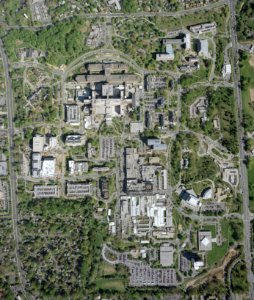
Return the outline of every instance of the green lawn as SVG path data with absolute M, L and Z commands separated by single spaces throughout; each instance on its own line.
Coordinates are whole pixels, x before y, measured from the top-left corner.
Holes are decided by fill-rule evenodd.
M 101 263 L 99 271 L 99 275 L 101 276 L 105 276 L 112 275 L 116 273 L 116 270 L 114 265 L 111 265 L 105 262 Z
M 125 289 L 124 283 L 123 279 L 119 278 L 98 278 L 96 281 L 96 285 L 98 289 L 108 289 L 112 290 L 119 291 L 123 292 Z
M 225 239 L 225 241 L 221 246 L 217 246 L 216 243 L 213 243 L 212 246 L 212 251 L 208 252 L 207 257 L 207 263 L 209 266 L 213 265 L 218 262 L 224 257 L 228 250 L 229 246 L 229 235 L 230 237 L 229 230 L 229 226 L 228 222 L 223 220 L 221 223 L 221 231 L 222 235 Z
M 249 205 L 251 212 L 254 212 L 254 158 L 250 158 L 248 162 L 248 177 L 249 195 Z
M 228 250 L 228 246 L 227 241 L 220 246 L 217 246 L 214 242 L 213 244 L 213 248 L 209 253 L 208 251 L 207 258 L 207 262 L 208 266 L 211 266 L 215 264 L 221 260 L 226 254 Z
M 254 68 L 250 65 L 249 61 L 251 57 L 251 56 L 245 53 L 241 53 L 241 58 L 240 67 L 241 73 L 242 95 L 243 103 L 244 123 L 245 129 L 246 131 L 250 131 L 254 130 L 254 103 L 251 102 L 250 93 L 250 89 L 254 87 L 254 77 L 250 75 L 254 73 Z
M 226 254 L 230 247 L 235 242 L 240 242 L 242 241 L 243 233 L 243 222 L 237 219 L 227 220 L 229 219 L 223 219 L 221 222 L 221 233 L 224 239 L 224 243 L 220 246 L 217 246 L 215 242 L 214 244 L 213 242 L 212 249 L 207 255 L 207 262 L 209 266 L 214 265 L 214 264 L 219 262 Z M 212 226 L 207 225 L 203 227 L 208 230 L 212 231 L 212 237 L 214 237 L 214 232 Z

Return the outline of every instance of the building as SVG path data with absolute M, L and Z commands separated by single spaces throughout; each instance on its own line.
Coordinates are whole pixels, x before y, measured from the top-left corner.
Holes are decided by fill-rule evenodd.
M 36 178 L 39 177 L 40 177 L 41 170 L 42 166 L 42 157 L 40 153 L 34 152 L 32 154 L 32 176 Z
M 160 139 L 147 139 L 147 145 L 153 149 L 153 150 L 158 151 L 166 151 L 167 149 L 167 145 L 162 143 Z
M 67 196 L 71 197 L 75 197 L 88 196 L 92 194 L 92 189 L 91 184 L 85 183 L 67 183 Z
M 121 9 L 120 1 L 118 0 L 109 0 L 108 3 L 109 5 L 113 5 L 115 9 L 115 10 L 120 11 Z
M 105 177 L 101 177 L 99 181 L 99 184 L 101 193 L 101 197 L 105 199 L 108 199 L 109 197 L 109 192 L 108 181 Z
M 87 173 L 88 171 L 88 162 L 83 161 L 79 161 L 69 160 L 68 162 L 68 166 L 69 174 L 72 175 L 78 174 L 80 175 L 84 173 Z
M 42 160 L 41 174 L 41 177 L 53 177 L 55 176 L 56 160 L 55 158 L 51 157 L 44 157 Z
M 67 135 L 65 139 L 65 144 L 69 146 L 75 146 L 82 145 L 82 141 L 81 136 L 80 134 L 70 134 L 72 135 Z
M 180 194 L 180 198 L 182 199 L 182 205 L 190 209 L 195 210 L 199 210 L 201 206 L 202 205 L 197 196 L 194 192 L 193 190 L 182 190 Z
M 168 208 L 167 203 L 166 194 L 148 194 L 146 195 L 121 196 L 120 202 L 120 206 L 121 224 L 122 235 L 125 235 L 130 232 L 133 232 L 134 235 L 142 236 L 146 236 L 150 232 L 159 232 L 162 234 L 168 234 L 170 230 L 173 226 L 172 217 L 172 211 Z
M 37 136 L 33 137 L 33 152 L 42 152 L 44 148 L 45 139 L 44 136 L 35 135 Z
M 8 174 L 8 169 L 7 158 L 5 154 L 3 153 L 1 153 L 0 156 L 0 176 L 7 176 Z
M 108 137 L 104 136 L 100 138 L 100 156 L 102 160 L 108 160 L 112 158 L 114 158 L 115 154 L 115 141 L 114 137 Z
M 212 188 L 208 187 L 209 188 L 206 188 L 202 191 L 201 196 L 204 200 L 212 199 L 213 197 L 213 192 Z
M 0 161 L 0 176 L 7 176 L 8 174 L 8 168 L 7 161 Z
M 195 34 L 210 33 L 216 33 L 216 30 L 217 26 L 215 22 L 211 22 L 209 23 L 205 23 L 192 26 L 189 27 L 189 30 Z
M 139 155 L 137 151 L 137 148 L 125 148 L 125 176 L 127 180 L 130 179 L 136 179 L 138 176 L 138 163 Z
M 144 130 L 144 126 L 143 122 L 139 121 L 135 122 L 131 122 L 130 125 L 130 132 L 133 133 L 142 133 Z
M 167 87 L 167 77 L 161 76 L 156 76 L 149 75 L 146 79 L 146 88 L 149 92 L 149 90 L 158 89 L 162 89 Z
M 70 125 L 75 126 L 79 126 L 80 124 L 80 109 L 78 105 L 74 105 L 75 104 L 71 105 L 67 105 L 65 106 L 66 110 L 66 122 Z
M 212 250 L 212 235 L 210 231 L 199 231 L 198 234 L 198 242 L 199 250 L 202 251 L 208 251 Z
M 222 73 L 223 79 L 228 80 L 230 79 L 231 73 L 232 72 L 231 68 L 231 64 L 224 64 L 223 67 Z
M 55 198 L 59 197 L 59 189 L 57 185 L 35 185 L 34 188 L 34 197 L 37 198 Z
M 193 265 L 194 269 L 197 271 L 201 268 L 205 266 L 205 263 L 202 261 L 195 261 Z
M 173 263 L 173 247 L 168 244 L 162 244 L 160 247 L 160 264 L 164 267 L 168 267 L 172 265 Z
M 48 146 L 50 149 L 54 149 L 57 145 L 58 144 L 57 137 L 50 136 L 48 139 Z
M 9 192 L 8 183 L 7 181 L 2 181 L 1 179 L 0 184 L 0 211 L 7 211 L 8 207 Z
M 173 44 L 166 44 L 166 53 L 157 53 L 156 56 L 156 60 L 159 61 L 170 61 L 174 60 L 175 56 L 174 55 L 174 51 L 172 45 Z
M 197 48 L 198 54 L 206 57 L 209 55 L 209 51 L 208 40 L 202 39 L 198 40 L 197 41 Z
M 188 33 L 186 33 L 184 39 L 183 40 L 185 45 L 185 49 L 188 50 L 192 49 L 191 48 L 191 35 Z

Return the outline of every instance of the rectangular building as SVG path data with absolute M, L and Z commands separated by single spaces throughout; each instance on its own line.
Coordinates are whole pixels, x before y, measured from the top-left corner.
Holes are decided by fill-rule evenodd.
M 168 244 L 162 244 L 160 247 L 160 264 L 164 267 L 168 267 L 172 265 L 173 263 L 173 247 Z
M 40 153 L 35 152 L 33 153 L 32 154 L 32 176 L 36 178 L 36 177 L 40 177 L 40 175 L 42 164 L 42 158 Z
M 214 33 L 216 32 L 216 27 L 217 27 L 215 22 L 211 22 L 209 23 L 205 23 L 197 25 L 191 26 L 189 27 L 190 31 L 196 34 L 209 33 L 209 32 Z
M 67 135 L 65 139 L 65 144 L 71 146 L 75 146 L 80 145 L 82 144 L 81 135 L 79 134 L 74 134 L 70 135 Z
M 115 141 L 113 137 L 101 137 L 100 140 L 100 156 L 102 160 L 107 160 L 114 157 L 115 155 Z
M 66 122 L 71 125 L 75 126 L 79 126 L 80 124 L 80 110 L 78 105 L 66 105 Z
M 209 52 L 208 40 L 198 40 L 197 48 L 199 55 L 208 56 Z
M 34 186 L 34 197 L 37 198 L 55 198 L 59 197 L 59 190 L 57 185 L 38 185 Z
M 74 197 L 87 196 L 92 194 L 91 184 L 83 183 L 67 183 L 67 196 Z

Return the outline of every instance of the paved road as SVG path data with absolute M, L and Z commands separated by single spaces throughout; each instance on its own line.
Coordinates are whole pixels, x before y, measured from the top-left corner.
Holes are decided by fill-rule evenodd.
M 14 121 L 13 123 L 14 115 L 13 96 L 12 92 L 11 81 L 9 75 L 9 67 L 7 59 L 3 46 L 2 40 L 0 38 L 0 51 L 3 61 L 6 89 L 6 98 L 8 121 L 9 148 L 9 169 L 10 175 L 9 177 L 10 181 L 10 185 L 11 207 L 12 217 L 13 235 L 15 243 L 15 255 L 17 268 L 22 291 L 26 299 L 25 286 L 25 280 L 23 276 L 21 263 L 19 255 L 19 236 L 17 222 L 18 222 L 17 195 L 16 197 L 17 185 L 17 180 L 13 165 L 15 160 L 13 155 L 14 143 Z
M 223 5 L 227 4 L 227 0 L 219 0 L 219 1 L 202 6 L 194 8 L 182 10 L 174 12 L 167 12 L 163 11 L 159 12 L 148 12 L 126 13 L 116 12 L 112 13 L 108 12 L 96 13 L 80 13 L 78 16 L 86 18 L 101 18 L 105 17 L 126 18 L 130 18 L 153 17 L 157 16 L 166 17 L 178 17 L 190 14 L 196 13 L 200 11 L 205 11 L 223 6 Z M 39 25 L 35 26 L 26 26 L 12 25 L 8 25 L 4 22 L 0 22 L 0 26 L 1 25 L 5 26 L 8 29 L 18 29 L 23 28 L 33 30 L 37 30 L 51 26 L 52 24 Z M 69 15 L 71 16 L 64 17 L 59 20 L 60 21 L 66 20 L 74 17 L 74 15 Z
M 242 125 L 243 118 L 242 109 L 242 98 L 240 84 L 240 75 L 239 64 L 238 47 L 236 27 L 236 18 L 235 5 L 234 0 L 229 0 L 230 12 L 230 21 L 232 49 L 233 59 L 233 63 L 234 85 L 235 90 L 237 105 L 237 120 L 238 134 L 240 146 L 240 187 L 242 191 L 243 201 L 244 228 L 244 243 L 245 257 L 246 265 L 248 273 L 248 279 L 250 284 L 250 288 L 249 295 L 250 299 L 254 299 L 254 277 L 253 273 L 251 269 L 252 261 L 251 255 L 250 236 L 250 223 L 249 200 L 248 181 L 246 165 L 244 163 L 245 157 L 244 144 L 243 140 L 244 136 L 244 129 Z

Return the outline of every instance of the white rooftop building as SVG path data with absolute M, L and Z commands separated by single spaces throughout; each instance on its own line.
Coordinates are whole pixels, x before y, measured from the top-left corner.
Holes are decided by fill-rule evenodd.
M 198 261 L 194 262 L 194 269 L 197 271 L 201 268 L 205 266 L 205 265 L 203 261 Z
M 207 188 L 203 190 L 201 194 L 202 198 L 206 200 L 214 198 L 213 197 L 213 192 L 212 188 Z
M 231 64 L 224 64 L 223 68 L 222 73 L 223 78 L 228 80 L 229 78 L 230 80 L 231 70 L 232 72 L 231 68 Z
M 54 158 L 43 158 L 42 162 L 41 177 L 54 177 L 55 175 L 56 159 Z
M 182 200 L 182 204 L 188 208 L 195 210 L 199 210 L 200 206 L 201 208 L 202 203 L 201 203 L 196 195 L 193 190 L 183 190 L 180 194 L 180 196 Z
M 186 50 L 190 50 L 191 48 L 191 35 L 188 33 L 186 33 L 184 38 L 185 48 Z
M 212 235 L 210 231 L 199 231 L 198 236 L 199 250 L 202 251 L 208 251 L 212 250 Z

